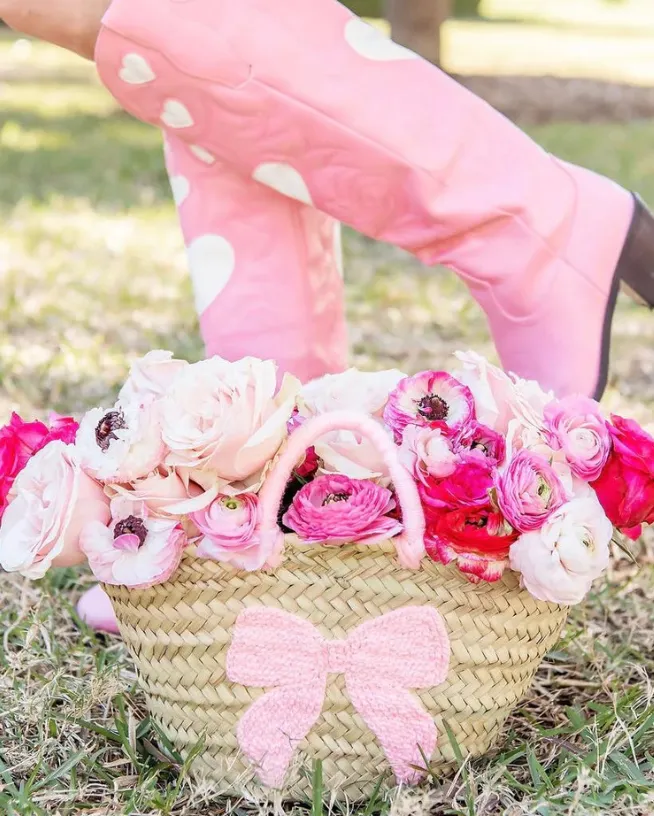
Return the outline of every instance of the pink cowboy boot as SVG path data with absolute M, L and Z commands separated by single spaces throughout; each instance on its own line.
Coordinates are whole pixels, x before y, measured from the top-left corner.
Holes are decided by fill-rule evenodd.
M 166 162 L 188 252 L 195 298 L 207 355 L 217 354 L 232 361 L 251 355 L 276 360 L 281 373 L 291 372 L 303 381 L 344 370 L 347 364 L 347 340 L 344 317 L 340 225 L 321 213 L 235 173 L 231 168 L 211 160 L 200 151 L 190 152 L 183 143 L 171 136 L 166 143 Z M 93 630 L 118 634 L 118 627 L 109 596 L 97 585 L 81 596 L 77 613 Z
M 564 394 L 575 392 L 600 396 L 606 384 L 611 323 L 619 285 L 625 282 L 648 303 L 654 303 L 654 221 L 642 205 L 611 181 L 553 158 L 507 120 L 435 67 L 390 41 L 333 0 L 115 0 L 105 18 L 95 54 L 102 79 L 126 110 L 177 135 L 193 155 L 232 166 L 234 171 L 348 223 L 364 233 L 408 249 L 428 264 L 445 263 L 462 277 L 486 313 L 504 367 Z

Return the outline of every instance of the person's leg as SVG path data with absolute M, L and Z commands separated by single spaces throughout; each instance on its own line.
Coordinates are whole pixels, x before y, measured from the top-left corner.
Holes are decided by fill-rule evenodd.
M 95 53 L 101 77 L 123 106 L 141 118 L 162 127 L 240 173 L 326 212 L 368 235 L 400 245 L 430 264 L 443 263 L 458 271 L 486 313 L 504 367 L 562 393 L 579 392 L 599 395 L 604 388 L 610 323 L 620 277 L 654 302 L 654 255 L 652 217 L 634 209 L 633 198 L 613 182 L 554 159 L 506 119 L 433 66 L 387 40 L 334 0 L 194 0 L 184 3 L 155 0 L 113 0 Z M 637 216 L 619 273 L 615 275 L 635 211 Z
M 344 314 L 340 225 L 319 212 L 234 173 L 231 168 L 208 160 L 201 152 L 193 152 L 182 142 L 170 136 L 166 143 L 166 162 L 187 248 L 196 303 L 207 356 L 216 354 L 233 361 L 249 355 L 277 361 L 281 375 L 289 371 L 304 382 L 325 374 L 343 371 L 347 364 L 347 341 Z M 118 632 L 117 624 L 109 598 L 98 585 L 81 596 L 77 614 L 98 631 Z

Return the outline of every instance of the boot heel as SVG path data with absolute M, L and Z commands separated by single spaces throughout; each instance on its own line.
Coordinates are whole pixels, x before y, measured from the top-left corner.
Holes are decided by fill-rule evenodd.
M 635 209 L 631 225 L 616 271 L 616 276 L 621 282 L 624 289 L 635 301 L 654 309 L 654 217 L 639 196 L 635 196 Z

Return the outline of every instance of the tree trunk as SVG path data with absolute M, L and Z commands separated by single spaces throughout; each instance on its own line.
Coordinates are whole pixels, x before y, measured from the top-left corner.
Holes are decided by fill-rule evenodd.
M 440 64 L 441 48 L 440 30 L 442 23 L 452 14 L 452 0 L 386 0 L 386 15 L 392 27 L 392 36 L 394 41 L 409 48 L 435 64 Z

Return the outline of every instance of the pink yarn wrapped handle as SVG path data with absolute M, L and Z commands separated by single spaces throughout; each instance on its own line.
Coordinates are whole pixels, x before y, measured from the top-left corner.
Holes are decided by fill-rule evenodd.
M 290 435 L 287 446 L 266 479 L 260 494 L 260 512 L 259 533 L 263 540 L 274 541 L 280 535 L 277 521 L 281 503 L 293 470 L 304 454 L 322 435 L 335 430 L 346 430 L 360 433 L 376 446 L 381 453 L 392 480 L 402 511 L 405 532 L 395 539 L 398 557 L 402 565 L 409 568 L 418 568 L 425 553 L 424 539 L 425 529 L 425 519 L 417 487 L 411 475 L 401 463 L 396 446 L 380 425 L 366 414 L 348 411 L 335 411 L 309 419 Z

